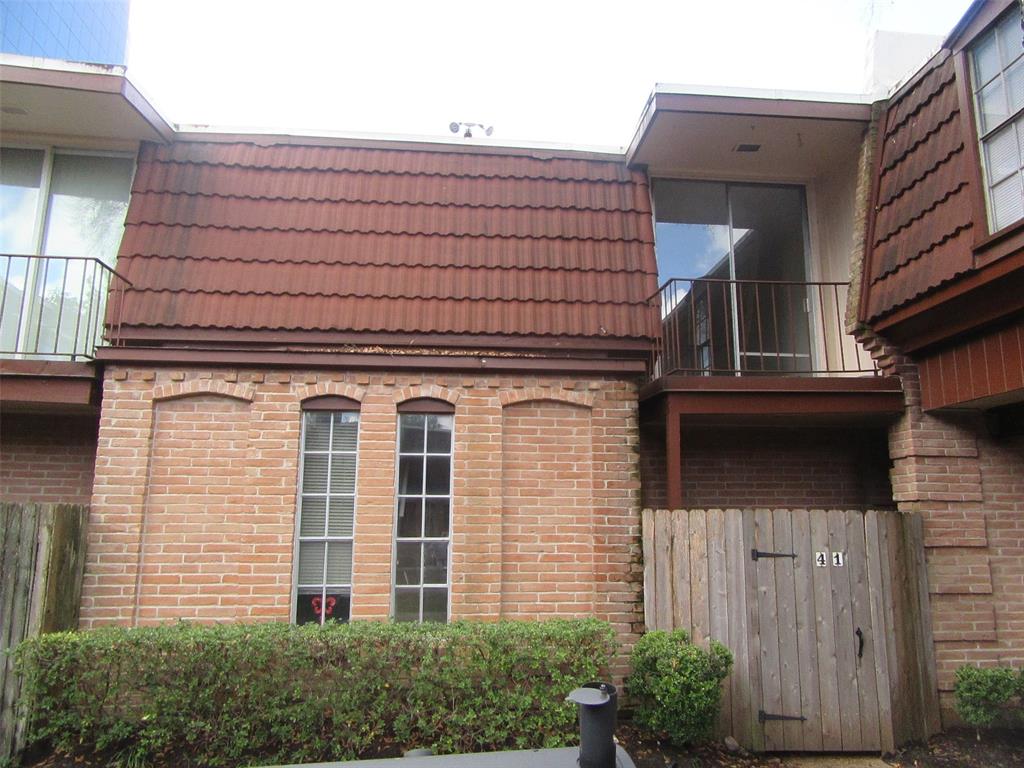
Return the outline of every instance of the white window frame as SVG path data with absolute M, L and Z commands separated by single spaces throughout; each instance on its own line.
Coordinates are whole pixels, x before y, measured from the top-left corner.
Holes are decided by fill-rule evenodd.
M 1003 67 L 1001 45 L 996 30 L 1011 18 L 1020 18 L 1020 9 L 1015 6 L 1001 16 L 981 35 L 971 42 L 967 49 L 970 72 L 971 99 L 975 114 L 975 123 L 986 207 L 988 231 L 992 233 L 1020 223 L 1024 217 L 997 227 L 992 199 L 992 188 L 1013 177 L 1013 173 L 997 180 L 992 180 L 985 144 L 997 134 L 1010 127 L 1016 134 L 1018 148 L 1024 145 L 1024 105 L 996 124 L 985 129 L 982 124 L 983 116 L 980 94 L 982 90 L 998 80 L 1002 80 L 1004 84 L 1003 91 L 1009 113 L 1009 95 L 1006 73 L 1010 68 L 1024 60 L 1024 51 Z M 1000 68 L 993 77 L 981 82 L 975 59 L 976 50 L 990 39 L 994 39 Z M 1022 163 L 1016 172 L 1024 190 L 1024 156 L 1018 155 Z M 1018 26 L 1018 33 L 1023 34 Z
M 329 619 L 345 622 L 351 621 L 351 608 L 354 600 L 353 577 L 351 572 L 348 584 L 326 583 L 326 559 L 330 542 L 350 542 L 352 547 L 352 570 L 355 566 L 355 529 L 358 504 L 359 451 L 361 412 L 357 407 L 331 409 L 302 409 L 301 415 L 294 537 L 290 618 L 291 623 L 297 623 L 298 602 L 301 589 L 309 589 L 316 585 L 299 585 L 299 560 L 301 544 L 324 542 L 324 583 L 320 584 L 321 592 L 321 601 L 320 627 Z M 308 493 L 303 490 L 304 469 L 307 452 L 306 447 L 307 415 L 320 414 L 331 414 L 331 425 L 327 452 L 315 451 L 310 452 L 318 455 L 326 453 L 328 458 L 327 475 L 327 487 L 324 492 Z M 329 519 L 329 499 L 333 497 L 353 497 L 353 519 L 352 534 L 348 536 L 330 536 L 326 529 Z M 325 501 L 325 531 L 323 536 L 303 536 L 301 532 L 302 500 L 306 497 L 323 497 Z M 337 454 L 352 455 L 355 460 L 355 479 L 352 493 L 332 493 L 330 485 L 332 457 Z M 355 413 L 357 418 L 356 450 L 333 451 L 334 427 L 333 415 L 341 412 Z M 329 592 L 347 592 L 349 597 L 349 614 L 342 619 L 335 616 L 327 617 L 326 600 Z
M 392 543 L 391 604 L 390 617 L 397 621 L 397 595 L 399 587 L 405 590 L 417 589 L 419 596 L 419 608 L 417 622 L 423 623 L 423 598 L 425 589 L 444 587 L 446 594 L 445 622 L 451 622 L 452 546 L 452 530 L 454 499 L 454 460 L 456 425 L 455 413 L 410 410 L 400 411 L 396 414 L 395 463 L 395 500 Z M 400 537 L 398 527 L 401 499 L 421 499 L 421 533 L 425 532 L 426 516 L 426 500 L 431 499 L 446 499 L 448 503 L 448 535 L 444 537 Z M 421 546 L 420 563 L 420 583 L 416 585 L 398 585 L 397 559 L 399 543 L 417 543 Z M 424 562 L 422 552 L 423 543 L 446 543 L 446 583 L 423 583 Z M 449 416 L 452 420 L 451 442 L 447 453 L 428 451 L 426 421 L 431 416 Z M 400 492 L 400 464 L 402 457 L 420 456 L 423 460 L 423 492 L 416 494 L 404 494 Z M 425 423 L 423 452 L 401 452 L 401 424 L 403 416 L 423 416 Z M 448 494 L 427 494 L 426 489 L 426 462 L 428 457 L 447 457 L 449 467 Z

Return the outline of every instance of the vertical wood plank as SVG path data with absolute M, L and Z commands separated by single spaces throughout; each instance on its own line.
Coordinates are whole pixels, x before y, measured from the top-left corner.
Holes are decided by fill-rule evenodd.
M 660 511 L 655 517 L 655 557 L 656 565 L 655 574 L 656 578 L 655 587 L 659 596 L 656 601 L 655 629 L 672 630 L 672 596 L 673 592 L 671 515 L 664 511 Z
M 729 647 L 734 656 L 733 669 L 728 680 L 730 688 L 732 735 L 743 746 L 749 749 L 754 747 L 754 735 L 757 730 L 756 709 L 751 709 L 751 684 L 748 660 L 750 653 L 748 642 L 749 629 L 747 625 L 745 575 L 750 548 L 746 546 L 743 536 L 743 511 L 734 509 L 725 512 L 725 535 L 726 573 L 728 596 Z
M 654 528 L 655 510 L 645 509 L 642 513 L 642 547 L 644 563 L 643 576 L 644 604 L 644 619 L 646 630 L 654 628 L 656 610 L 657 592 L 655 588 L 656 582 L 654 548 L 654 540 L 655 532 Z
M 46 568 L 45 593 L 41 605 L 41 632 L 49 632 L 75 629 L 78 625 L 85 560 L 85 541 L 88 516 L 88 507 L 60 504 L 50 510 L 51 516 L 49 527 L 52 543 Z
M 690 566 L 689 541 L 689 514 L 685 511 L 679 511 L 672 514 L 673 558 L 672 562 L 674 591 L 673 604 L 674 627 L 683 629 L 692 636 Z
M 908 724 L 919 717 L 920 710 L 906 674 L 908 668 L 907 660 L 913 649 L 912 643 L 908 643 L 905 629 L 911 609 L 907 601 L 907 587 L 900 582 L 901 564 L 906 559 L 902 534 L 902 513 L 892 513 L 879 520 L 880 543 L 882 547 L 880 560 L 883 594 L 889 598 L 884 605 L 885 620 L 889 629 L 886 646 L 889 659 L 889 674 L 893 713 L 894 738 L 898 743 L 913 738 L 914 730 L 908 728 Z
M 7 733 L 7 722 L 11 717 L 5 705 L 8 680 L 13 664 L 4 652 L 10 647 L 14 631 L 13 616 L 13 608 L 16 591 L 17 565 L 17 556 L 21 531 L 22 515 L 19 508 L 12 504 L 3 504 L 2 508 L 3 518 L 3 531 L 2 550 L 0 556 L 3 578 L 0 578 L 0 720 L 4 721 L 0 729 L 0 757 L 6 757 L 14 731 Z
M 773 559 L 763 558 L 755 562 L 755 570 L 757 575 L 761 662 L 762 709 L 769 714 L 782 714 L 784 709 L 782 694 L 779 627 L 775 574 L 776 566 Z M 773 518 L 771 510 L 759 509 L 755 511 L 756 529 L 756 549 L 764 551 L 775 551 Z M 779 721 L 768 721 L 763 724 L 766 751 L 775 751 L 786 749 L 783 723 Z
M 838 751 L 842 749 L 842 726 L 840 708 L 840 688 L 830 570 L 831 566 L 821 567 L 814 566 L 813 571 L 813 585 L 816 635 L 818 654 L 818 673 L 822 736 L 822 749 L 826 751 Z M 823 510 L 811 510 L 809 514 L 813 552 L 828 552 L 830 547 L 827 512 Z
M 919 688 L 924 720 L 922 738 L 927 738 L 942 729 L 939 709 L 937 671 L 933 638 L 924 544 L 923 520 L 918 513 L 903 516 L 907 546 L 911 553 L 907 560 L 914 568 L 908 577 L 916 588 L 917 598 L 914 620 L 914 637 L 919 663 L 916 680 Z
M 873 636 L 872 640 L 878 703 L 880 748 L 883 753 L 895 751 L 892 699 L 889 672 L 889 654 L 891 627 L 886 617 L 885 604 L 891 601 L 890 593 L 886 591 L 882 578 L 882 561 L 887 555 L 887 541 L 881 536 L 879 517 L 885 514 L 870 509 L 865 516 L 865 542 L 867 573 L 867 586 L 870 603 Z
M 749 697 L 751 709 L 751 750 L 764 751 L 766 743 L 764 727 L 757 720 L 758 711 L 763 708 L 763 691 L 761 665 L 761 637 L 759 617 L 760 595 L 756 565 L 750 558 L 751 549 L 757 547 L 758 538 L 757 534 L 756 513 L 750 509 L 745 509 L 742 514 L 743 539 L 744 585 L 747 624 L 748 652 L 747 661 L 750 690 Z
M 798 555 L 794 562 L 794 575 L 796 606 L 796 629 L 799 663 L 800 695 L 801 714 L 807 718 L 801 727 L 804 749 L 810 751 L 819 751 L 823 749 L 822 732 L 818 650 L 814 593 L 814 551 L 811 543 L 810 514 L 807 510 L 793 510 L 792 519 L 793 551 Z
M 875 645 L 879 638 L 873 629 L 866 557 L 866 524 L 864 512 L 853 510 L 846 513 L 847 560 L 846 564 L 851 590 L 852 617 L 855 629 L 860 629 L 863 640 L 862 653 L 859 641 L 855 646 L 854 664 L 857 674 L 860 716 L 861 746 L 862 750 L 881 751 L 878 690 L 875 663 Z
M 15 514 L 19 519 L 17 541 L 5 548 L 12 558 L 4 558 L 15 565 L 4 574 L 4 581 L 11 581 L 12 598 L 5 613 L 8 624 L 3 641 L 5 650 L 12 648 L 25 638 L 29 613 L 36 553 L 36 528 L 40 509 L 38 505 L 18 505 Z M 5 754 L 13 751 L 17 724 L 17 704 L 20 687 L 20 678 L 14 673 L 12 656 L 5 654 L 3 660 L 5 671 L 0 708 L 0 748 Z
M 681 418 L 676 396 L 670 393 L 665 396 L 667 400 L 666 411 L 666 461 L 667 503 L 670 510 L 675 511 L 680 510 L 683 505 L 682 484 L 681 427 Z
M 728 647 L 730 642 L 726 552 L 725 545 L 725 523 L 723 511 L 719 509 L 707 510 L 707 532 L 709 615 L 709 636 Z M 729 732 L 732 733 L 732 720 L 731 687 L 727 681 L 723 681 L 720 720 L 727 720 Z
M 840 699 L 840 713 L 842 729 L 842 747 L 844 751 L 860 751 L 864 750 L 860 724 L 860 702 L 855 649 L 856 640 L 851 597 L 851 589 L 848 566 L 838 567 L 830 566 L 831 585 Z M 846 531 L 846 513 L 842 510 L 830 510 L 828 514 L 829 548 L 832 553 L 841 552 L 848 555 Z
M 707 648 L 710 626 L 708 583 L 708 565 L 707 514 L 705 510 L 691 510 L 689 514 L 689 534 L 690 578 L 692 637 L 693 642 Z
M 773 560 L 775 580 L 779 646 L 780 680 L 782 707 L 780 714 L 797 717 L 802 716 L 800 666 L 797 626 L 795 571 L 793 558 L 784 557 Z M 793 553 L 792 511 L 778 508 L 772 514 L 774 549 L 780 553 Z M 782 723 L 784 747 L 787 751 L 804 751 L 801 721 L 786 721 Z

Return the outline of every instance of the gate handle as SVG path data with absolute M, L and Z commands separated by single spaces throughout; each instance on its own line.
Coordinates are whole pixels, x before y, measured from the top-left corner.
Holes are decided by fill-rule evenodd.
M 864 645 L 865 642 L 863 632 L 858 626 L 854 632 L 858 639 L 858 650 L 857 655 L 859 659 L 863 657 Z

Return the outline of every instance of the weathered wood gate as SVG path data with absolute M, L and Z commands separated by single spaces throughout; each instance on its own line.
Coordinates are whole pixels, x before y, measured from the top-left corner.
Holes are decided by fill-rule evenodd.
M 733 736 L 746 747 L 758 751 L 887 751 L 908 740 L 924 737 L 939 729 L 919 517 L 891 512 L 831 510 L 645 510 L 643 520 L 645 612 L 648 629 L 686 628 L 698 644 L 714 637 L 732 650 L 736 663 L 724 689 L 719 731 Z
M 42 633 L 77 627 L 84 561 L 86 525 L 89 507 L 74 505 L 0 503 L 0 761 L 20 751 L 25 722 L 17 710 L 21 681 L 14 669 L 13 657 L 5 653 L 24 639 Z

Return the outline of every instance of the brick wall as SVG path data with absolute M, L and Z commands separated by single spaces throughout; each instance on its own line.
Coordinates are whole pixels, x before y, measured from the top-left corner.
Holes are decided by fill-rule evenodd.
M 727 427 L 688 427 L 684 424 L 681 441 L 682 453 L 683 505 L 687 508 L 761 507 L 784 508 L 812 508 L 884 507 L 893 504 L 888 478 L 889 466 L 884 432 L 880 429 Z M 665 502 L 663 437 L 644 434 L 641 455 L 645 506 L 663 506 Z
M 502 615 L 541 615 L 553 598 L 559 615 L 590 613 L 614 622 L 627 646 L 640 624 L 639 497 L 635 384 L 621 380 L 309 373 L 206 370 L 139 370 L 110 366 L 106 371 L 81 625 L 146 623 L 181 616 L 202 620 L 235 619 L 290 619 L 291 571 L 301 400 L 323 394 L 341 395 L 361 401 L 352 599 L 352 618 L 384 619 L 390 610 L 397 403 L 412 397 L 436 397 L 456 404 L 452 538 L 451 614 L 455 618 L 497 619 Z M 511 541 L 527 535 L 535 520 L 558 535 L 540 542 Z M 530 596 L 533 583 L 546 590 L 542 599 Z
M 952 722 L 952 692 L 955 669 L 964 664 L 1024 664 L 1024 436 L 993 437 L 986 428 L 982 414 L 935 414 L 922 411 L 918 371 L 915 363 L 879 339 L 869 339 L 868 344 L 886 372 L 900 374 L 906 395 L 906 412 L 890 430 L 889 441 L 894 496 L 901 511 L 920 513 L 923 519 L 935 656 L 944 723 Z
M 524 402 L 504 408 L 502 436 L 502 541 L 501 618 L 540 618 L 554 616 L 585 616 L 591 614 L 594 601 L 594 517 L 589 512 L 593 492 L 592 430 L 590 409 L 556 402 Z
M 52 416 L 33 414 L 4 413 L 0 423 L 0 499 L 11 502 L 45 502 L 88 504 L 90 500 L 96 451 L 97 420 L 95 416 Z

